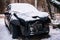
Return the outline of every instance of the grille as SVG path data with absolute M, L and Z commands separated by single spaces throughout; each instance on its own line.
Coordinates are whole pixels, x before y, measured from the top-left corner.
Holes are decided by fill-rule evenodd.
M 29 25 L 31 34 L 37 33 L 42 30 L 42 24 L 38 21 L 34 22 L 36 23 L 30 24 Z

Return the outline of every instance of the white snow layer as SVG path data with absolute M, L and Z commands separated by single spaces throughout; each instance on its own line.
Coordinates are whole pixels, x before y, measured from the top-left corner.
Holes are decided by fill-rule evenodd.
M 8 6 L 11 6 L 11 10 L 8 11 L 11 13 L 16 13 L 18 17 L 24 19 L 26 21 L 32 20 L 36 20 L 40 18 L 38 18 L 34 19 L 36 18 L 32 18 L 32 16 L 34 16 L 45 17 L 49 15 L 47 12 L 40 12 L 33 6 L 29 4 L 25 3 L 13 3 Z M 17 19 L 13 16 L 12 14 L 12 18 L 15 19 Z

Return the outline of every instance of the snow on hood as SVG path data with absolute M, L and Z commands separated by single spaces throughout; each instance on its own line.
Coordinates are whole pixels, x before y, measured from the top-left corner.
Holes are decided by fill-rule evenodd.
M 11 6 L 11 11 L 10 9 L 11 14 L 12 12 L 16 13 L 18 17 L 23 19 L 27 21 L 28 20 L 36 20 L 40 18 L 38 18 L 34 19 L 36 18 L 32 18 L 32 16 L 36 16 L 43 17 L 47 17 L 49 14 L 46 12 L 40 12 L 33 6 L 29 4 L 25 3 L 12 3 L 14 4 L 10 4 Z M 13 15 L 12 18 L 16 19 Z

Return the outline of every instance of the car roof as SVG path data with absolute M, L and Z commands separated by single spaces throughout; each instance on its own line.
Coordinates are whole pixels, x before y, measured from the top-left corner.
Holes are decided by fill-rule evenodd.
M 42 12 L 37 10 L 33 5 L 26 3 L 12 3 L 7 6 L 11 6 L 11 8 L 10 12 L 13 11 L 17 11 L 19 16 L 22 15 L 21 14 L 21 13 L 25 14 L 29 16 L 34 16 L 45 17 L 49 15 L 47 12 Z M 19 14 L 20 14 L 21 15 L 19 15 Z
M 24 12 L 36 11 L 38 10 L 32 5 L 27 3 L 12 3 L 8 5 L 11 6 L 11 11 L 15 11 Z

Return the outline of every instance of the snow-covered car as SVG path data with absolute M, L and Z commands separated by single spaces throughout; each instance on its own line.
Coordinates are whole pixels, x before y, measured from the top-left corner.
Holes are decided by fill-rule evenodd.
M 15 38 L 19 38 L 18 37 L 23 35 L 24 36 L 38 35 L 42 34 L 46 33 L 44 34 L 49 34 L 49 23 L 51 22 L 49 16 L 48 18 L 49 14 L 47 12 L 43 12 L 39 11 L 33 6 L 29 4 L 25 3 L 11 3 L 13 4 L 9 4 L 7 8 L 7 12 L 5 14 L 5 23 L 7 27 L 10 31 L 13 36 L 11 37 Z
M 51 4 L 59 9 L 60 9 L 60 0 L 50 0 L 50 2 Z

